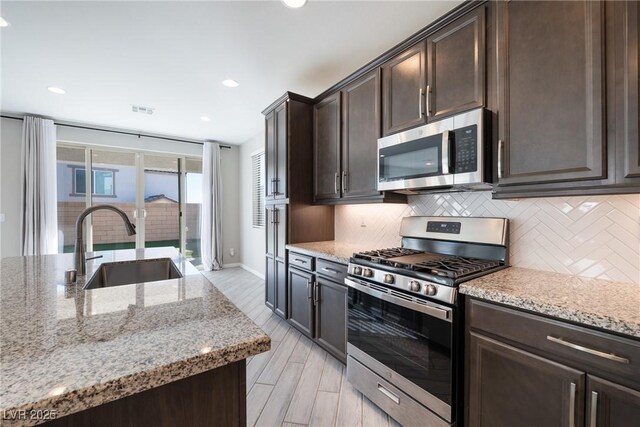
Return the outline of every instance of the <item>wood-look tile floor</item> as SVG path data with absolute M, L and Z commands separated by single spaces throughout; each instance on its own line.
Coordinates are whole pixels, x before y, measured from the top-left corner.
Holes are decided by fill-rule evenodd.
M 394 427 L 400 425 L 352 387 L 346 379 L 346 369 L 344 365 L 267 308 L 264 303 L 264 280 L 238 267 L 203 273 L 233 302 L 272 338 L 271 351 L 247 359 L 247 426 L 288 427 L 313 426 L 331 426 Z

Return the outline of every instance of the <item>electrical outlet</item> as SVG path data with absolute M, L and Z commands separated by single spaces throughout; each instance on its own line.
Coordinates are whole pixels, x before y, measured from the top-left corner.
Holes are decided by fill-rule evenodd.
M 235 250 L 234 248 L 230 248 L 229 251 L 231 257 L 235 256 Z

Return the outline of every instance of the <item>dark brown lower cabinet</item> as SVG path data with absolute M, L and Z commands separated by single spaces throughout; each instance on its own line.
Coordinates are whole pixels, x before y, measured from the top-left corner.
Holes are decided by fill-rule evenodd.
M 560 426 L 583 426 L 583 408 L 585 384 L 585 373 L 543 358 L 484 336 L 472 332 L 470 336 L 469 416 L 468 426 L 516 426 L 521 427 Z
M 241 360 L 236 362 L 125 397 L 50 421 L 42 425 L 50 427 L 139 427 L 143 426 L 166 427 L 184 426 L 195 427 L 235 427 L 246 426 L 246 360 Z
M 587 379 L 586 398 L 587 403 L 586 416 L 587 420 L 585 425 L 588 427 L 634 427 L 640 425 L 640 392 L 600 378 L 588 375 Z
M 288 292 L 289 320 L 294 326 L 308 337 L 313 337 L 313 297 L 314 277 L 313 273 L 307 272 L 294 268 L 289 268 L 288 277 Z
M 346 275 L 347 266 L 343 264 L 289 252 L 288 287 L 288 320 L 290 324 L 341 361 L 346 364 L 346 343 L 347 337 L 346 316 L 348 291 L 346 285 L 341 283 Z
M 266 255 L 266 262 L 265 293 L 265 303 L 269 308 L 273 310 L 275 306 L 276 292 L 276 271 L 274 258 L 272 256 Z
M 318 342 L 340 360 L 346 362 L 346 312 L 348 291 L 346 285 L 335 282 L 318 276 L 316 283 L 315 294 L 316 301 L 315 312 L 315 335 Z

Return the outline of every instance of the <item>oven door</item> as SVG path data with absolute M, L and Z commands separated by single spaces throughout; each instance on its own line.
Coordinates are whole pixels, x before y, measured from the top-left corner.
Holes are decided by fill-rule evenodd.
M 349 355 L 447 421 L 452 421 L 453 368 L 452 353 L 453 328 L 452 323 L 453 309 L 425 301 L 418 303 L 411 297 L 403 298 L 402 294 L 392 295 L 388 289 L 350 278 L 344 280 L 348 287 L 348 351 Z
M 378 190 L 407 190 L 434 187 L 444 187 L 453 185 L 453 176 L 450 169 L 449 142 L 449 133 L 453 125 L 453 119 L 448 119 L 386 137 L 378 140 Z

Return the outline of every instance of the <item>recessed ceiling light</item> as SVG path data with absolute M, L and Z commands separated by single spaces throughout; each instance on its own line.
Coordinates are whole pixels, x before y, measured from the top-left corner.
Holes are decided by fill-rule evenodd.
M 307 2 L 307 0 L 282 0 L 282 1 L 287 7 L 292 8 L 300 8 L 304 6 Z
M 10 25 L 9 22 L 7 22 L 4 18 L 0 17 L 0 28 L 7 27 Z
M 210 122 L 211 121 L 210 117 L 206 116 L 202 116 L 201 115 L 200 120 L 207 122 Z
M 227 79 L 222 81 L 222 84 L 228 87 L 234 88 L 235 87 L 239 86 L 239 83 L 236 81 L 231 79 Z
M 57 94 L 66 94 L 66 92 L 64 89 L 57 87 L 50 86 L 50 87 L 46 88 L 51 92 Z

